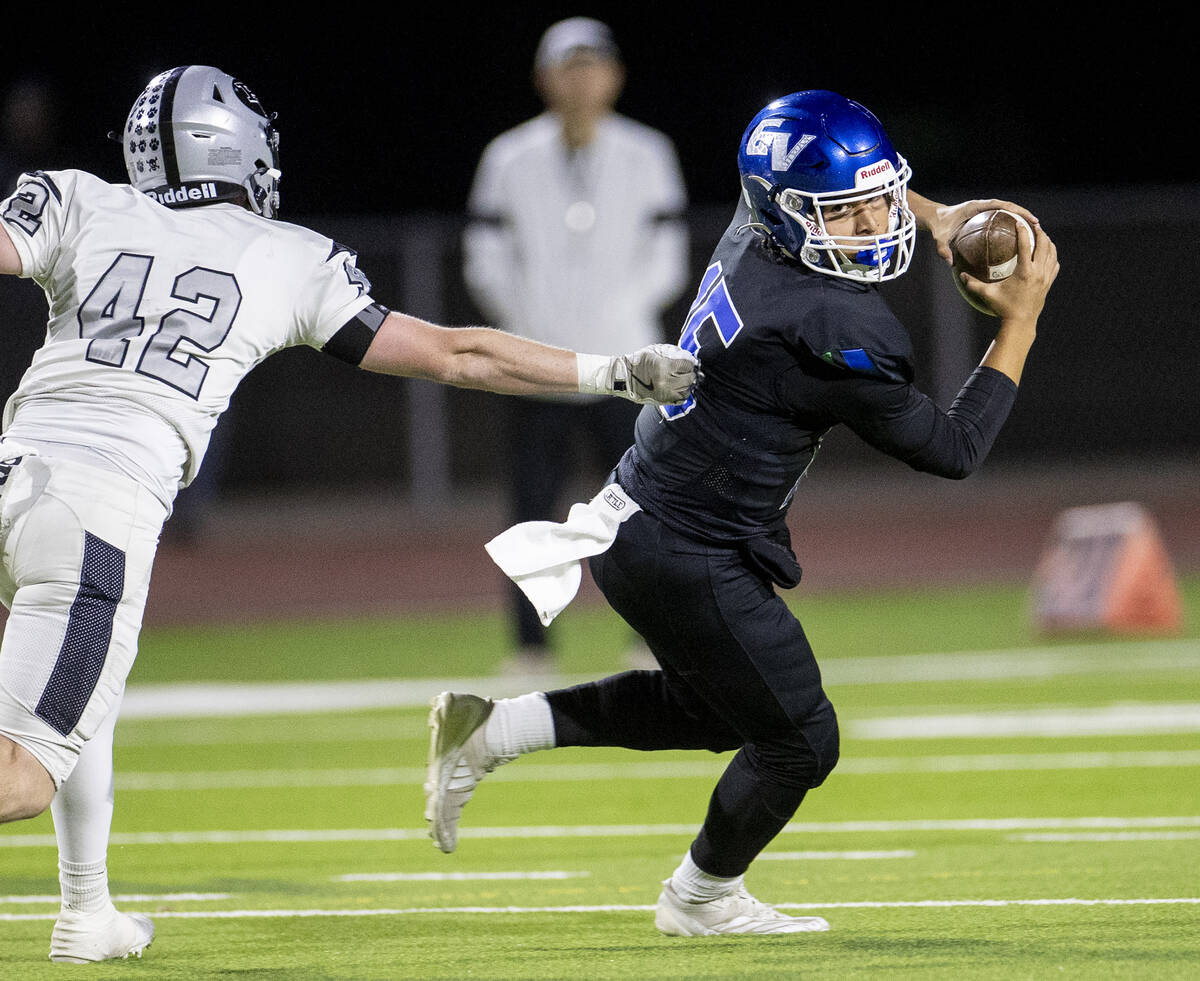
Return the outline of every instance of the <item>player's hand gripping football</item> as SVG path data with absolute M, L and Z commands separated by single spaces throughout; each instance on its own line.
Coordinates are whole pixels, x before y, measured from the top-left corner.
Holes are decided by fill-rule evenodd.
M 675 345 L 659 343 L 647 346 L 630 354 L 613 357 L 594 358 L 579 355 L 580 391 L 621 396 L 639 404 L 678 404 L 685 401 L 700 378 L 699 363 L 694 355 Z
M 1047 294 L 1059 271 L 1056 246 L 1040 226 L 1032 225 L 1033 236 L 1031 241 L 1027 228 L 1018 229 L 1018 257 L 1016 270 L 1008 278 L 988 284 L 965 273 L 963 283 L 966 289 L 979 298 L 1004 322 L 1033 326 L 1041 313 Z
M 950 243 L 961 226 L 973 216 L 984 211 L 999 209 L 1018 214 L 1036 228 L 1039 221 L 1030 211 L 1014 203 L 998 199 L 974 199 L 954 205 L 939 205 L 910 194 L 926 206 L 919 209 L 919 217 L 933 238 L 939 254 L 948 265 L 952 265 L 953 259 Z

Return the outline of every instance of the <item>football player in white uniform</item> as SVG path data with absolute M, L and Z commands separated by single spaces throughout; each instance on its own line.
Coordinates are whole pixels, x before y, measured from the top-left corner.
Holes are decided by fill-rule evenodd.
M 197 474 L 213 426 L 242 377 L 274 351 L 304 343 L 368 370 L 511 394 L 577 391 L 619 395 L 641 402 L 681 403 L 695 382 L 695 358 L 676 347 L 659 344 L 619 358 L 578 354 L 487 328 L 447 329 L 389 310 L 374 301 L 352 251 L 310 230 L 277 221 L 279 164 L 275 121 L 243 83 L 210 66 L 185 66 L 156 75 L 131 109 L 122 137 L 130 185 L 112 185 L 80 170 L 26 173 L 0 209 L 0 272 L 31 278 L 44 288 L 50 308 L 46 339 L 4 410 L 0 457 L 0 597 L 11 610 L 0 649 L 0 821 L 27 818 L 51 807 L 59 844 L 63 904 L 50 941 L 52 960 L 82 962 L 141 954 L 154 935 L 147 917 L 117 912 L 109 898 L 105 861 L 112 810 L 112 731 L 136 648 L 154 553 L 176 492 Z

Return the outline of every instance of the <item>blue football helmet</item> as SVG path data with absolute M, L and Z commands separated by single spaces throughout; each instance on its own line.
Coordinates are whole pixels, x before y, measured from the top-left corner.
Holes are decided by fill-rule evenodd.
M 751 214 L 751 227 L 767 236 L 788 255 L 817 272 L 836 277 L 877 282 L 893 279 L 905 272 L 911 262 L 917 222 L 907 203 L 907 185 L 912 173 L 906 161 L 894 149 L 878 119 L 863 106 L 831 91 L 812 90 L 794 93 L 771 102 L 754 117 L 742 137 L 738 159 L 743 194 Z M 869 200 L 884 195 L 888 204 L 888 230 L 881 235 L 832 237 L 826 229 L 824 208 Z

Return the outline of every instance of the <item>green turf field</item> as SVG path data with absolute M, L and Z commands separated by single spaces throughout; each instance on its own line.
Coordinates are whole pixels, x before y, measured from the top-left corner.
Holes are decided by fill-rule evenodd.
M 108 865 L 120 906 L 154 916 L 157 938 L 142 961 L 69 968 L 46 960 L 57 889 L 50 817 L 0 828 L 0 977 L 361 979 L 536 978 L 1193 979 L 1200 974 L 1200 579 L 1184 583 L 1189 622 L 1184 638 L 1109 640 L 1098 637 L 1038 639 L 1028 625 L 1023 590 L 981 588 L 812 597 L 797 600 L 843 726 L 843 763 L 747 875 L 752 893 L 783 908 L 827 917 L 830 933 L 771 938 L 672 939 L 653 930 L 651 905 L 695 832 L 724 759 L 710 754 L 567 750 L 531 755 L 490 776 L 467 810 L 459 850 L 442 856 L 423 835 L 421 782 L 425 752 L 425 700 L 449 678 L 487 679 L 504 650 L 504 625 L 499 615 L 147 632 L 117 735 L 117 813 Z M 579 606 L 559 619 L 564 672 L 572 677 L 616 670 L 627 635 L 607 611 Z M 230 715 L 171 717 L 196 682 L 238 682 L 209 691 L 202 701 Z M 513 681 L 471 681 L 482 694 L 514 694 Z

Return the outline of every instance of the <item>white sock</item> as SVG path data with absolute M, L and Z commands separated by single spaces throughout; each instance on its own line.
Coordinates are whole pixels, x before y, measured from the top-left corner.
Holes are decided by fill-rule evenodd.
M 706 873 L 695 864 L 689 850 L 685 855 L 680 865 L 673 873 L 671 881 L 673 889 L 680 898 L 688 902 L 698 903 L 710 901 L 732 893 L 742 886 L 744 877 L 723 878 Z
M 102 861 L 90 864 L 72 863 L 59 859 L 59 878 L 62 895 L 62 909 L 82 913 L 95 913 L 107 908 L 110 901 L 109 896 L 106 862 Z
M 555 734 L 552 714 L 545 693 L 535 692 L 510 699 L 498 699 L 485 727 L 485 738 L 488 751 L 498 757 L 512 758 L 521 754 L 555 747 Z
M 107 847 L 113 812 L 114 798 L 112 755 L 113 733 L 120 704 L 118 700 L 109 716 L 82 749 L 77 763 L 52 800 L 51 808 L 59 852 L 59 874 L 63 908 L 85 913 L 98 912 L 110 904 L 106 860 Z

